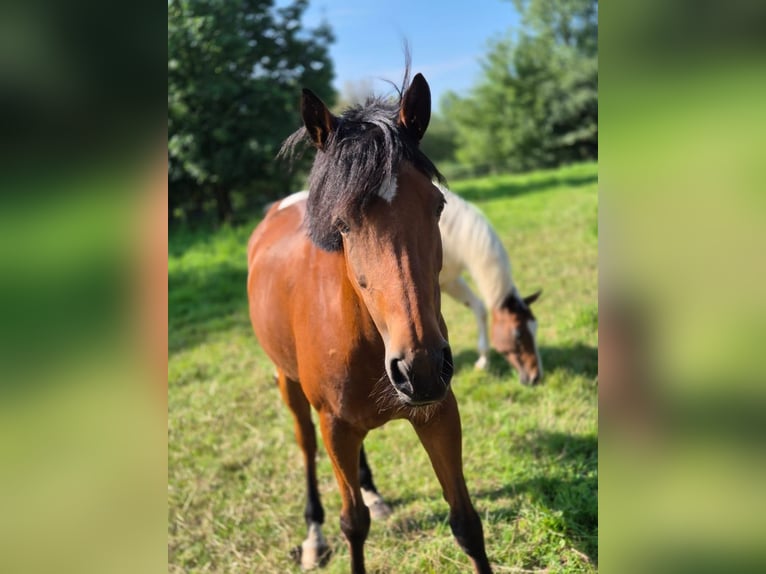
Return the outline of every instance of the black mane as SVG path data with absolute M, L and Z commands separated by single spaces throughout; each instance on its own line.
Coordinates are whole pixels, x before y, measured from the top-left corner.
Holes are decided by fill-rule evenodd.
M 306 222 L 309 236 L 316 245 L 328 251 L 339 251 L 342 246 L 341 236 L 336 227 L 336 218 L 341 217 L 358 219 L 383 185 L 395 178 L 402 160 L 406 160 L 430 179 L 444 182 L 443 176 L 419 148 L 418 143 L 399 123 L 398 118 L 402 95 L 407 92 L 407 73 L 398 101 L 377 97 L 369 97 L 364 104 L 351 107 L 338 118 L 336 126 L 330 134 L 323 150 L 317 152 L 309 177 L 309 195 L 307 203 Z M 310 141 L 308 131 L 303 127 L 287 138 L 280 151 L 280 156 L 292 156 L 299 145 Z

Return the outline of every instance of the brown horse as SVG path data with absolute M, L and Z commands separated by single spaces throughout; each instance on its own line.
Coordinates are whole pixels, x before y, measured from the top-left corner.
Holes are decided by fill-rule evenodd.
M 419 73 L 408 87 L 406 76 L 399 103 L 374 98 L 336 118 L 310 90 L 303 90 L 301 111 L 305 127 L 286 140 L 283 150 L 290 154 L 297 144 L 306 139 L 318 149 L 310 176 L 308 202 L 275 204 L 252 235 L 248 246 L 250 316 L 257 339 L 276 367 L 280 393 L 294 415 L 296 436 L 304 455 L 307 485 L 306 520 L 309 534 L 302 545 L 301 564 L 308 568 L 322 563 L 328 548 L 320 529 L 325 517 L 318 493 L 315 467 L 316 441 L 310 406 L 314 407 L 341 494 L 340 525 L 350 547 L 352 574 L 365 573 L 363 546 L 370 527 L 370 515 L 360 488 L 360 452 L 365 434 L 394 418 L 409 419 L 429 456 L 450 509 L 450 525 L 459 544 L 470 557 L 477 573 L 492 572 L 485 551 L 481 522 L 471 502 L 462 472 L 461 427 L 457 404 L 450 385 L 454 367 L 441 312 L 438 279 L 442 258 L 438 221 L 445 197 L 431 181 L 442 177 L 418 147 L 430 119 L 430 89 Z

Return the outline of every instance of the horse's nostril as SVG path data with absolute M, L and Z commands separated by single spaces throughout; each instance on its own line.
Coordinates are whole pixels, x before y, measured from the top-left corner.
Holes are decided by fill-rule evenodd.
M 408 366 L 405 360 L 401 359 L 393 359 L 389 365 L 390 376 L 395 387 L 404 393 L 410 396 L 413 394 L 413 388 L 410 379 Z

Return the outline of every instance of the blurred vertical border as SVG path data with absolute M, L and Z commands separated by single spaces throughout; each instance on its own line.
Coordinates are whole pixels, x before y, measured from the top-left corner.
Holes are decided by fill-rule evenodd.
M 764 441 L 766 402 L 762 357 L 766 320 L 765 278 L 766 138 L 766 4 L 750 0 L 688 2 L 651 0 L 639 2 L 605 2 L 600 8 L 600 347 L 599 351 L 600 425 L 600 568 L 605 572 L 706 572 L 766 572 L 766 511 Z
M 166 21 L 162 6 L 154 2 L 11 0 L 0 7 L 0 259 L 0 572 L 166 572 L 167 184 L 166 173 Z

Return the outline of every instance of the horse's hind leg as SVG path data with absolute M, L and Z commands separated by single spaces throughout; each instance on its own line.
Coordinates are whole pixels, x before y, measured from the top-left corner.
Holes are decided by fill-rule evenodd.
M 369 466 L 363 444 L 359 455 L 360 456 L 359 477 L 363 501 L 370 511 L 371 517 L 376 520 L 382 520 L 387 518 L 392 514 L 392 510 L 379 493 L 373 482 L 372 472 Z
M 306 475 L 306 489 L 307 497 L 304 515 L 308 530 L 307 537 L 297 551 L 300 555 L 300 563 L 303 568 L 308 569 L 324 564 L 329 557 L 329 548 L 322 532 L 322 525 L 324 521 L 324 510 L 321 503 L 317 486 L 316 469 L 316 457 L 317 447 L 315 429 L 311 419 L 311 408 L 298 382 L 287 378 L 284 373 L 278 372 L 277 377 L 280 390 L 283 399 L 293 413 L 296 439 L 303 452 Z
M 459 414 L 456 401 L 451 390 L 440 406 L 440 411 L 425 421 L 415 419 L 411 420 L 420 440 L 428 454 L 435 472 L 442 488 L 444 497 L 450 508 L 449 521 L 454 536 L 461 547 L 472 560 L 475 571 L 479 574 L 491 574 L 491 568 L 486 554 L 481 521 L 472 504 L 465 482 L 462 465 L 462 437 Z

